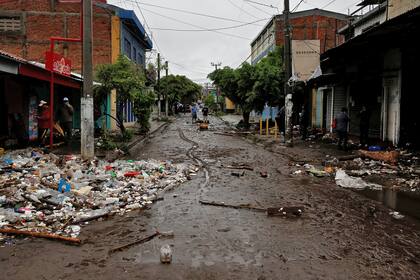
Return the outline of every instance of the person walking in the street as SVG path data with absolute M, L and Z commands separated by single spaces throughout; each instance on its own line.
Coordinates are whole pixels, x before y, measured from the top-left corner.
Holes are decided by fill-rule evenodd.
M 347 113 L 347 108 L 343 107 L 341 111 L 337 116 L 335 120 L 336 122 L 336 130 L 339 139 L 338 146 L 339 149 L 347 149 L 348 133 L 348 126 L 350 119 Z
M 38 127 L 39 131 L 38 135 L 39 143 L 42 144 L 44 139 L 46 135 L 47 130 L 50 128 L 50 110 L 48 104 L 44 100 L 40 100 L 39 107 L 40 111 L 38 117 L 37 115 L 38 123 Z
M 192 123 L 195 123 L 197 119 L 197 106 L 194 104 L 193 104 L 191 109 L 192 119 Z
M 58 111 L 58 118 L 57 118 L 60 122 L 65 134 L 66 142 L 70 142 L 72 137 L 73 119 L 73 115 L 74 111 L 73 106 L 69 103 L 69 99 L 66 97 L 64 97 L 63 100 L 64 105 L 60 107 Z
M 206 123 L 208 120 L 208 114 L 209 110 L 207 106 L 204 106 L 202 110 L 203 118 L 203 119 Z
M 362 108 L 360 112 L 359 111 L 360 123 L 360 127 L 359 125 L 360 131 L 360 145 L 361 147 L 365 147 L 368 146 L 369 134 L 369 127 L 370 117 L 369 113 L 366 108 L 366 106 L 362 106 Z

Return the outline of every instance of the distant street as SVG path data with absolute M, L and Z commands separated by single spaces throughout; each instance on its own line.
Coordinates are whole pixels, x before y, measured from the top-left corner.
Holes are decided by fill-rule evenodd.
M 390 217 L 385 207 L 377 205 L 375 216 L 370 212 L 373 202 L 349 190 L 337 188 L 332 182 L 309 176 L 299 177 L 290 175 L 289 157 L 270 152 L 239 137 L 226 135 L 231 129 L 217 117 L 210 117 L 210 131 L 199 131 L 188 113 L 156 133 L 145 146 L 134 147 L 132 158 L 166 160 L 194 165 L 200 170 L 189 181 L 164 194 L 164 200 L 157 202 L 147 210 L 121 217 L 117 216 L 101 221 L 94 221 L 83 227 L 81 238 L 84 244 L 80 247 L 39 239 L 19 240 L 15 246 L 7 246 L 0 250 L 0 261 L 1 279 L 230 279 L 420 279 L 420 239 L 418 223 L 411 219 L 398 223 Z M 303 213 L 300 217 L 267 217 L 265 212 L 245 208 L 250 206 L 256 208 L 301 206 Z M 164 232 L 173 231 L 173 238 L 162 236 L 117 252 L 108 253 L 110 249 L 126 244 L 150 235 L 157 230 Z M 160 264 L 159 249 L 163 244 L 170 244 L 173 251 L 173 260 L 171 264 Z M 200 204 L 200 200 L 244 207 L 239 209 Z M 253 171 L 227 168 L 239 164 L 252 167 Z

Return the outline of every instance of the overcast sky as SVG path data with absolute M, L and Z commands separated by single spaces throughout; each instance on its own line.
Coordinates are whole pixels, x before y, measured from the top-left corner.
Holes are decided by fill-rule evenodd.
M 206 76 L 214 69 L 211 65 L 212 62 L 221 62 L 223 66 L 238 67 L 250 54 L 250 42 L 255 38 L 272 15 L 283 11 L 283 0 L 257 0 L 253 1 L 239 0 L 108 0 L 108 3 L 116 5 L 126 9 L 133 9 L 142 23 L 146 26 L 146 30 L 150 33 L 150 27 L 154 44 L 154 49 L 160 52 L 163 58 L 169 61 L 170 73 L 184 75 L 199 83 L 207 82 Z M 298 8 L 297 11 L 315 8 L 315 7 L 347 14 L 349 9 L 353 12 L 360 0 L 304 0 Z M 178 30 L 199 30 L 231 27 L 241 25 L 241 27 L 214 32 L 204 31 L 174 31 Z M 190 14 L 169 9 L 178 9 L 211 16 L 211 17 Z M 292 10 L 301 0 L 290 0 Z M 259 5 L 251 2 L 263 3 L 268 6 Z M 153 60 L 156 55 L 148 54 Z M 245 25 L 243 24 L 254 22 L 254 24 Z M 144 18 L 140 12 L 141 8 Z M 267 6 L 277 7 L 273 8 Z

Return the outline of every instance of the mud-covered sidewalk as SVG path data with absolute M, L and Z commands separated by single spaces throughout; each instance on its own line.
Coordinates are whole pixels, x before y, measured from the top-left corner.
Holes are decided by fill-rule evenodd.
M 225 132 L 231 129 L 218 118 L 211 118 L 210 131 L 200 131 L 190 123 L 190 118 L 186 115 L 153 135 L 149 142 L 132 150 L 133 159 L 170 160 L 175 163 L 195 164 L 201 170 L 187 182 L 166 193 L 163 201 L 159 201 L 148 209 L 82 225 L 81 237 L 82 245 L 76 246 L 40 239 L 19 239 L 0 249 L 0 267 L 3 279 L 420 279 L 420 227 L 418 221 L 409 217 L 396 221 L 389 213 L 389 209 L 381 204 L 352 191 L 338 187 L 333 180 L 311 176 L 293 176 L 296 165 L 291 163 L 291 152 L 286 148 L 270 148 Z M 269 217 L 261 211 L 204 205 L 199 201 L 206 201 L 260 208 L 297 206 L 303 208 L 302 216 L 282 217 Z M 153 234 L 156 230 L 164 232 L 173 231 L 173 238 L 161 236 L 144 243 L 131 246 L 117 252 L 113 249 Z M 159 248 L 168 243 L 173 251 L 172 264 L 162 265 L 159 259 Z M 293 149 L 293 157 L 301 157 L 309 161 L 312 157 L 302 149 Z M 241 164 L 249 169 L 231 169 Z

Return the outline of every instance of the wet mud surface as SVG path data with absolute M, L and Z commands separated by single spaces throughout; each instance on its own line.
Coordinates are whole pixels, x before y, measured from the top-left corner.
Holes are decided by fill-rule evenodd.
M 200 167 L 200 171 L 189 181 L 166 193 L 163 201 L 158 201 L 150 209 L 121 217 L 116 216 L 103 221 L 94 221 L 83 227 L 81 237 L 83 246 L 71 246 L 47 240 L 33 239 L 18 239 L 15 245 L 0 248 L 0 279 L 261 279 L 420 279 L 420 228 L 417 220 L 409 218 L 397 221 L 390 217 L 389 210 L 379 202 L 366 198 L 354 192 L 336 187 L 333 181 L 322 178 L 290 175 L 289 157 L 269 151 L 241 138 L 214 134 L 214 132 L 228 129 L 219 119 L 211 118 L 211 131 L 200 131 L 189 123 L 190 118 L 186 115 L 153 136 L 146 145 L 136 148 L 132 156 L 141 159 L 151 158 L 191 163 Z M 304 214 L 299 218 L 267 217 L 265 213 L 247 210 L 201 205 L 200 200 L 223 202 L 227 204 L 249 204 L 260 207 L 304 206 Z M 151 234 L 157 231 L 174 231 L 174 238 L 156 238 L 146 243 L 133 246 L 125 250 L 109 254 L 110 250 Z M 160 264 L 159 249 L 163 244 L 170 244 L 173 251 L 173 260 L 171 264 Z M 254 167 L 254 171 L 245 170 L 244 176 L 231 176 L 236 171 L 222 166 L 237 163 L 244 163 Z M 259 171 L 266 171 L 269 178 L 262 178 Z M 295 151 L 297 157 L 311 157 Z

